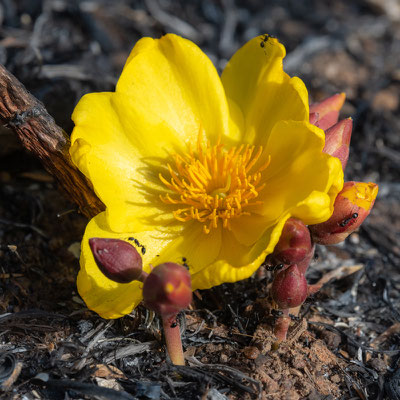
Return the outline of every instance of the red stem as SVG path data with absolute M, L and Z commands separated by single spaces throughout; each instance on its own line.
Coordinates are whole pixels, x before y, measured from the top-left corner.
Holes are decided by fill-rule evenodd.
M 274 333 L 277 339 L 277 340 L 273 345 L 273 349 L 276 350 L 279 348 L 279 344 L 283 341 L 286 340 L 288 329 L 290 325 L 291 319 L 289 316 L 289 309 L 280 310 L 283 312 L 283 315 L 278 318 L 275 323 L 274 329 Z
M 184 359 L 181 338 L 179 325 L 177 321 L 177 315 L 167 315 L 169 316 L 162 315 L 163 326 L 166 343 L 168 353 L 172 363 L 176 365 L 185 365 L 185 361 Z

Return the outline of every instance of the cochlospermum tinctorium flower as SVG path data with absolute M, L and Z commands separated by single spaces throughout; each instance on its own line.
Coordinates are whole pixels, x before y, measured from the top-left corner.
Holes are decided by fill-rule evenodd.
M 158 40 L 146 38 L 140 40 L 130 54 L 114 92 L 88 94 L 81 99 L 72 116 L 75 126 L 72 136 L 71 156 L 74 162 L 91 181 L 97 194 L 106 206 L 106 211 L 89 221 L 82 243 L 81 268 L 78 277 L 78 289 L 89 308 L 106 318 L 117 318 L 130 312 L 142 299 L 140 282 L 120 284 L 107 279 L 98 268 L 89 247 L 88 239 L 93 237 L 118 238 L 138 244 L 143 253 L 143 269 L 149 273 L 150 266 L 166 262 L 185 263 L 189 266 L 193 289 L 203 289 L 249 277 L 274 249 L 286 220 L 290 217 L 298 218 L 306 224 L 314 224 L 327 220 L 331 215 L 335 198 L 344 183 L 340 161 L 322 152 L 324 145 L 324 131 L 309 123 L 308 93 L 302 81 L 285 73 L 282 66 L 285 50 L 278 40 L 265 35 L 252 39 L 233 56 L 220 77 L 210 60 L 194 43 L 169 33 Z

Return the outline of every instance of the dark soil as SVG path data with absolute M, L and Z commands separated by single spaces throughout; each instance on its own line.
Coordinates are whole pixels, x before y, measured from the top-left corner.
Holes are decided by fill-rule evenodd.
M 24 400 L 86 398 L 131 399 L 310 399 L 400 399 L 400 357 L 400 112 L 400 4 L 394 0 L 319 1 L 315 0 L 236 1 L 104 0 L 93 1 L 47 0 L 0 0 L 0 60 L 39 99 L 67 132 L 72 130 L 71 113 L 79 98 L 87 92 L 112 90 L 129 51 L 140 37 L 175 32 L 197 42 L 220 69 L 237 48 L 256 35 L 267 32 L 278 37 L 287 48 L 286 71 L 304 80 L 314 101 L 342 91 L 348 94 L 342 117 L 352 116 L 355 124 L 347 173 L 348 179 L 377 182 L 381 188 L 374 210 L 361 229 L 341 245 L 318 249 L 319 256 L 310 268 L 308 280 L 314 282 L 327 272 L 347 265 L 353 272 L 331 282 L 303 306 L 300 319 L 293 322 L 287 342 L 276 351 L 271 351 L 273 316 L 268 296 L 269 271 L 237 284 L 227 284 L 196 294 L 192 309 L 186 313 L 185 350 L 190 367 L 174 367 L 166 363 L 158 319 L 140 307 L 131 315 L 115 321 L 106 321 L 86 309 L 76 291 L 75 280 L 78 270 L 79 242 L 87 222 L 65 198 L 39 163 L 28 154 L 5 126 L 0 128 L 0 397 Z M 119 394 L 103 388 L 122 390 Z

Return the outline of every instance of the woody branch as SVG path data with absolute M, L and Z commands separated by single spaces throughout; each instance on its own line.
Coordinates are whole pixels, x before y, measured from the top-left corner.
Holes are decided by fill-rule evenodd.
M 82 173 L 77 170 L 71 161 L 68 150 L 70 146 L 69 137 L 55 122 L 49 114 L 42 103 L 31 94 L 25 88 L 5 67 L 0 64 L 0 121 L 16 133 L 24 147 L 30 152 L 39 158 L 45 168 L 58 182 L 73 202 L 77 203 L 81 212 L 86 216 L 91 217 L 97 214 L 105 208 L 94 192 L 91 185 Z

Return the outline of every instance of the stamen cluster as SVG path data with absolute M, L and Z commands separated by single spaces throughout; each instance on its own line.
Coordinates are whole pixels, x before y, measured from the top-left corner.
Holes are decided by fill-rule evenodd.
M 174 158 L 175 166 L 167 165 L 170 175 L 169 181 L 160 173 L 160 179 L 167 188 L 171 190 L 171 194 L 162 195 L 161 199 L 164 203 L 185 206 L 172 212 L 177 220 L 184 222 L 191 220 L 196 220 L 204 224 L 203 229 L 205 233 L 209 233 L 212 228 L 217 228 L 220 220 L 223 227 L 230 229 L 230 219 L 250 214 L 246 207 L 262 204 L 255 200 L 266 184 L 261 183 L 262 171 L 268 167 L 270 159 L 258 166 L 262 152 L 262 148 L 243 144 L 239 147 L 233 147 L 227 151 L 222 144 L 202 146 L 199 142 L 196 153 L 190 147 L 187 154 L 181 155 L 175 153 Z

